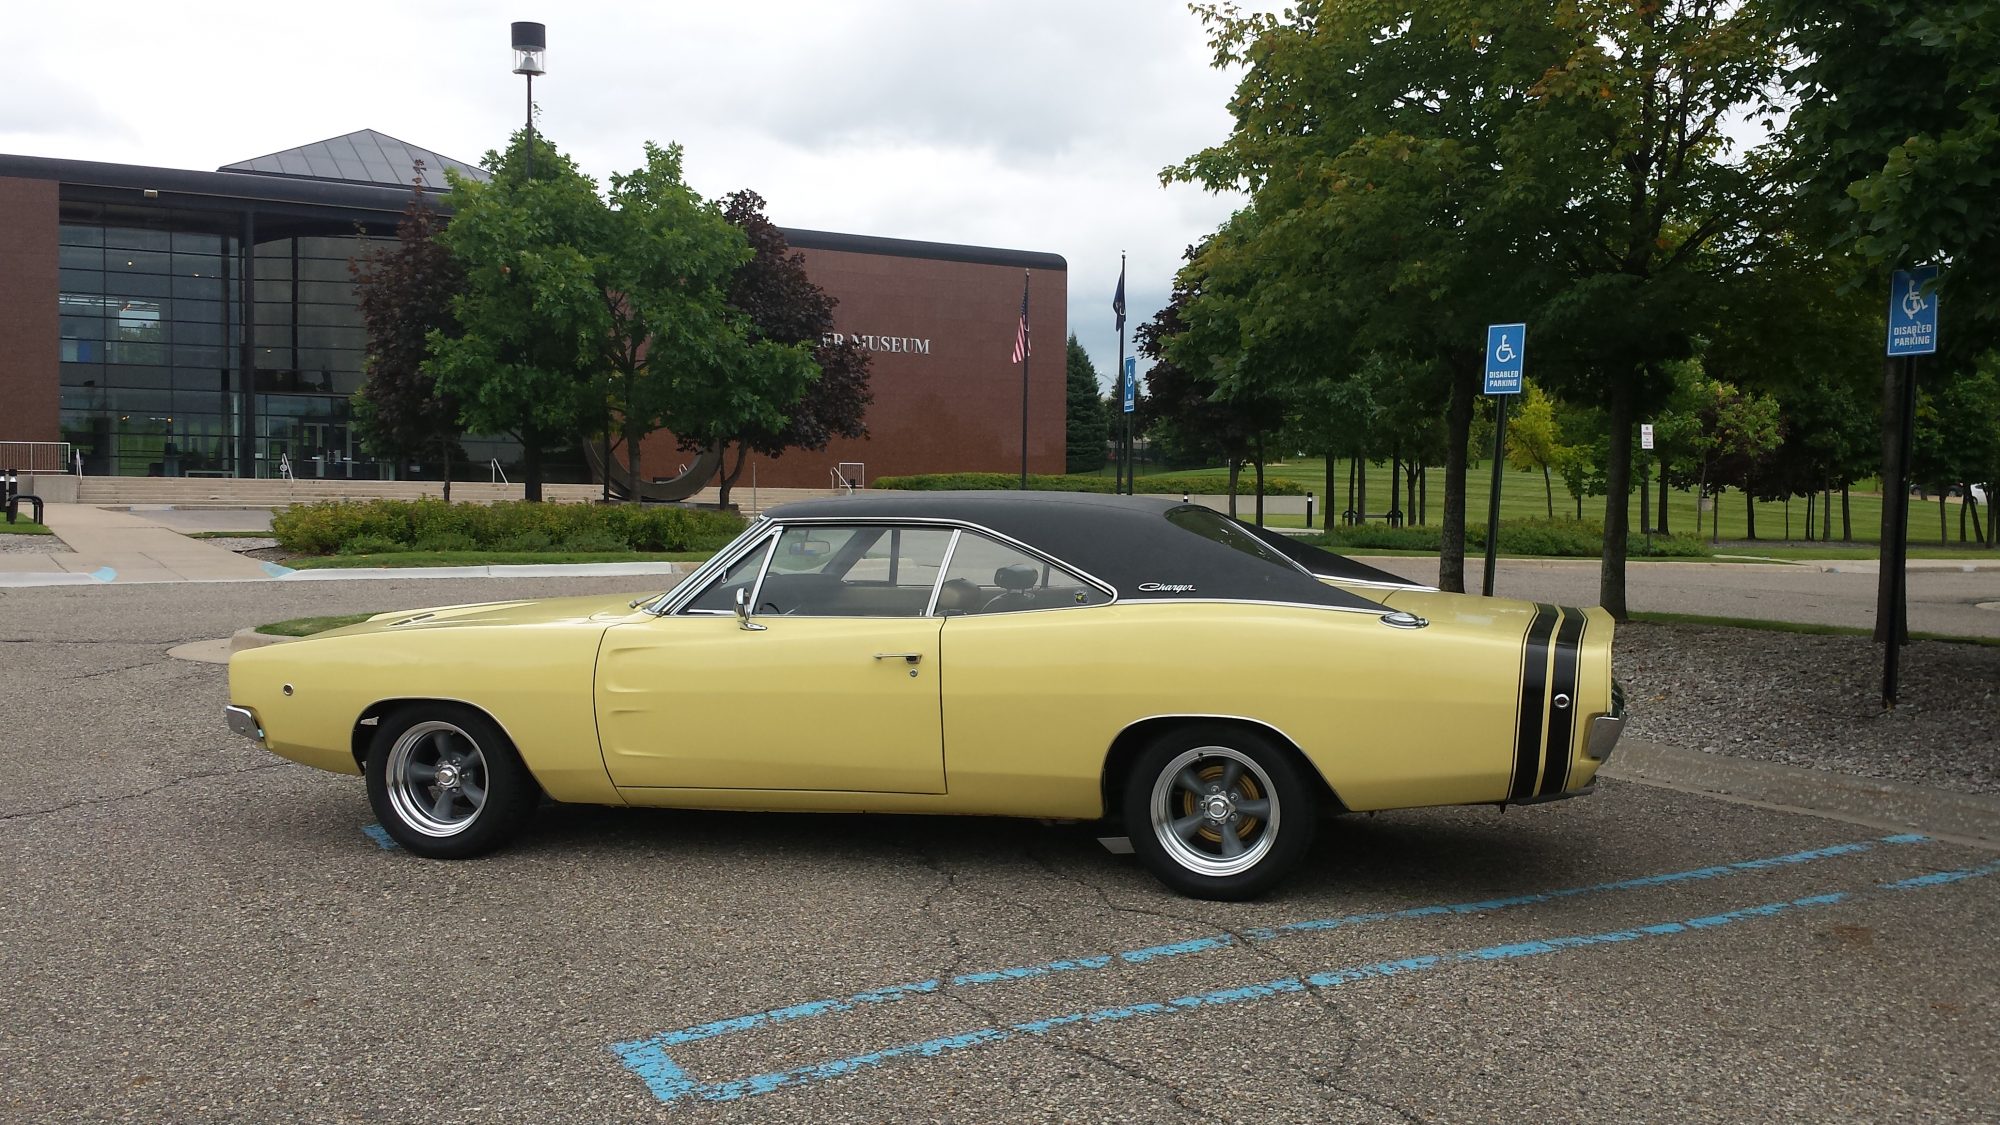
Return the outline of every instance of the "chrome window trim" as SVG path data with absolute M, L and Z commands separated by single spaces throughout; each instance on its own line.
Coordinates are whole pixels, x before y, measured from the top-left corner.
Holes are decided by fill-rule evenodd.
M 766 550 L 765 566 L 759 568 L 757 583 L 761 583 L 764 570 L 769 561 L 769 549 L 776 539 L 773 522 L 760 518 L 730 549 L 719 552 L 656 603 L 657 607 L 646 610 L 657 617 L 679 614 L 704 591 L 708 583 L 760 547 Z M 733 611 L 690 611 L 685 615 L 712 616 L 733 616 Z
M 1319 580 L 1337 583 L 1341 585 L 1362 587 L 1372 589 L 1403 590 L 1425 592 L 1441 592 L 1439 587 L 1413 582 L 1391 582 L 1348 578 L 1338 575 L 1314 572 L 1312 576 Z
M 1373 608 L 1342 606 L 1277 600 L 1198 597 L 1184 598 L 1141 598 L 1127 599 L 1119 604 L 1134 605 L 1194 604 L 1209 605 L 1252 605 L 1316 610 L 1381 617 L 1388 607 L 1378 606 Z
M 780 531 L 791 526 L 814 525 L 907 527 L 936 527 L 975 532 L 1017 549 L 1048 564 L 1062 568 L 1105 594 L 1111 600 L 1103 604 L 1113 604 L 1120 600 L 1120 593 L 1111 584 L 1089 572 L 1045 551 L 988 527 L 968 520 L 936 517 L 853 517 L 820 516 L 769 520 L 770 525 Z
M 937 578 L 934 583 L 930 599 L 922 616 L 926 618 L 935 617 L 942 586 L 949 571 L 960 537 L 964 533 L 961 528 L 954 527 L 940 564 Z
M 747 526 L 742 534 L 701 564 L 680 583 L 650 600 L 643 611 L 658 616 L 665 616 L 691 600 L 716 571 L 726 568 L 749 549 L 748 545 L 759 541 L 761 534 L 768 531 L 770 520 L 760 516 Z

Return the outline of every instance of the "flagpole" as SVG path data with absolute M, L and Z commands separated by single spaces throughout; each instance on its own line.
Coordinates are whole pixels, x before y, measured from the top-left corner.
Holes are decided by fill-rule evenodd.
M 1127 393 L 1125 368 L 1126 342 L 1124 303 L 1124 283 L 1126 271 L 1126 254 L 1121 250 L 1121 269 L 1118 293 L 1117 324 L 1119 335 L 1119 356 L 1117 370 L 1118 389 L 1116 401 L 1123 423 L 1122 440 L 1118 458 L 1120 476 L 1116 490 L 1131 494 L 1133 490 L 1133 468 L 1131 464 L 1131 415 L 1124 412 L 1124 398 Z
M 1031 272 L 1024 269 L 1024 288 L 1021 319 L 1022 349 L 1021 365 L 1023 370 L 1021 390 L 1022 403 L 1021 420 L 1021 467 L 1020 488 L 1025 492 L 1028 488 L 1028 435 L 1029 413 L 1029 362 L 1031 350 L 1028 340 L 1028 323 L 1029 295 Z

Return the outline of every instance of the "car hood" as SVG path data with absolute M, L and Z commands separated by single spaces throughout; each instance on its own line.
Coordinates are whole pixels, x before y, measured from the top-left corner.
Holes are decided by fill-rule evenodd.
M 360 623 L 315 635 L 319 637 L 349 636 L 374 633 L 451 628 L 585 624 L 607 625 L 642 612 L 631 607 L 634 595 L 595 595 L 563 598 L 464 604 L 380 613 Z

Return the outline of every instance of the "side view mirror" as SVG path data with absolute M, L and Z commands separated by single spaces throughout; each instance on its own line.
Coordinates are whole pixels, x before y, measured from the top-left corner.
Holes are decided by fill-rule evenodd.
M 766 627 L 751 620 L 750 591 L 744 587 L 740 587 L 735 591 L 734 600 L 735 611 L 742 629 L 752 631 L 764 631 Z

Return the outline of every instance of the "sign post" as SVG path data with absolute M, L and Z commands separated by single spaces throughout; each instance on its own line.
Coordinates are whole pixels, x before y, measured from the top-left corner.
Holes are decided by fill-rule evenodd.
M 1123 359 L 1121 378 L 1122 390 L 1122 408 L 1124 425 L 1122 461 L 1128 463 L 1125 472 L 1125 490 L 1128 495 L 1136 494 L 1136 466 L 1131 464 L 1134 452 L 1134 439 L 1132 429 L 1133 415 L 1136 409 L 1136 356 L 1128 356 Z
M 1525 360 L 1525 323 L 1489 325 L 1487 338 L 1484 386 L 1484 394 L 1496 396 L 1495 447 L 1486 536 L 1486 546 L 1482 592 L 1485 597 L 1494 594 L 1497 545 L 1499 536 L 1500 500 L 1505 459 L 1505 432 L 1506 406 L 1509 396 L 1521 393 Z
M 1640 429 L 1642 450 L 1650 451 L 1655 448 L 1654 425 L 1650 423 L 1642 423 Z M 1643 530 L 1646 542 L 1650 552 L 1651 520 L 1642 517 Z M 1642 516 L 1645 517 L 1646 481 L 1642 475 L 1641 486 Z M 1664 483 L 1665 467 L 1663 462 L 1661 470 Z
M 1884 641 L 1883 705 L 1893 710 L 1898 698 L 1900 648 L 1905 638 L 1906 624 L 1909 467 L 1916 401 L 1915 356 L 1935 354 L 1939 329 L 1938 265 L 1895 271 L 1890 286 L 1886 354 L 1890 359 L 1901 359 L 1900 412 L 1894 469 L 1895 481 L 1884 480 L 1885 534 L 1881 548 L 1879 600 L 1886 602 Z

